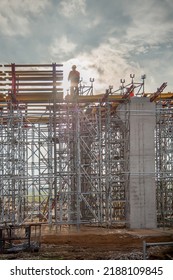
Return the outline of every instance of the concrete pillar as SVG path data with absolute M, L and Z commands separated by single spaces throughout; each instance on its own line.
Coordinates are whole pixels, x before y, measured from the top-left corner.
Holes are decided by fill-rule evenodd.
M 149 99 L 144 97 L 141 98 L 135 97 L 131 99 L 130 108 L 130 160 L 129 164 L 130 168 L 129 196 L 129 215 L 128 219 L 130 228 L 157 228 L 156 215 L 156 197 L 155 172 L 155 146 L 154 142 L 155 116 L 155 102 L 151 103 Z

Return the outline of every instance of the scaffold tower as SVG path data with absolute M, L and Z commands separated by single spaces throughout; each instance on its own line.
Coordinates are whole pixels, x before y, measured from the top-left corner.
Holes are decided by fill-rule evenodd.
M 168 227 L 172 226 L 173 222 L 173 111 L 172 100 L 167 99 L 163 102 L 159 101 L 157 103 L 157 110 L 156 117 L 157 115 L 156 132 L 156 169 L 157 191 L 157 202 L 158 220 L 158 224 L 163 227 Z

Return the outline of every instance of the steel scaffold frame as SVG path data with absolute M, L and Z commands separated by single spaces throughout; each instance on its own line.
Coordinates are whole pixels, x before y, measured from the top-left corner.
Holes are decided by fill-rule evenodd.
M 128 145 L 125 141 L 129 141 L 128 136 L 129 130 L 128 122 L 129 118 L 125 115 L 123 120 L 115 113 L 111 113 L 111 103 L 107 102 L 104 107 L 99 104 L 95 107 L 88 106 L 84 108 L 76 103 L 56 104 L 56 110 L 54 106 L 50 106 L 51 125 L 54 129 L 54 134 L 53 138 L 54 144 L 54 161 L 58 163 L 54 174 L 56 184 L 54 198 L 54 205 L 56 205 L 55 220 L 55 224 L 75 224 L 79 225 L 85 223 L 109 224 L 126 222 L 125 203 L 126 199 L 125 195 L 128 182 L 125 178 L 127 173 L 127 158 L 128 153 L 125 149 Z M 56 123 L 53 122 L 56 118 Z
M 142 83 L 134 83 L 132 74 L 132 82 L 126 86 L 125 81 L 121 79 L 121 86 L 119 90 L 112 92 L 112 87 L 104 94 L 97 97 L 93 96 L 93 79 L 91 79 L 91 86 L 86 89 L 80 84 L 80 98 L 74 96 L 63 99 L 60 87 L 62 76 L 57 64 L 40 66 L 36 65 L 28 68 L 12 64 L 4 66 L 8 71 L 0 71 L 0 89 L 5 91 L 1 97 L 0 118 L 0 224 L 6 223 L 21 224 L 31 222 L 36 222 L 60 225 L 66 224 L 80 226 L 81 224 L 116 225 L 128 223 L 129 201 L 129 133 L 130 129 L 129 122 L 129 97 L 134 95 L 135 88 L 137 96 L 148 96 L 144 92 L 144 76 Z M 156 170 L 158 225 L 163 226 L 172 226 L 173 204 L 172 200 L 173 194 L 173 117 L 172 100 L 159 102 L 157 92 L 151 97 L 157 102 L 156 143 Z
M 171 227 L 173 224 L 173 108 L 171 105 L 171 100 L 165 100 L 164 102 L 158 101 L 156 106 L 157 110 L 156 111 L 156 172 L 157 194 L 157 211 L 158 225 L 164 227 Z
M 54 111 L 54 105 L 49 105 L 45 108 L 44 117 L 47 113 L 50 122 L 46 123 L 42 122 L 35 124 L 29 122 L 19 109 L 10 108 L 5 111 L 5 107 L 1 117 L 7 119 L 5 123 L 1 124 L 1 143 L 0 147 L 1 179 L 1 222 L 10 222 L 20 224 L 25 222 L 36 221 L 59 224 L 77 224 L 88 223 L 111 224 L 118 222 L 125 222 L 126 217 L 125 212 L 125 192 L 127 180 L 125 178 L 127 170 L 126 162 L 127 151 L 125 150 L 128 140 L 127 136 L 128 130 L 128 119 L 125 115 L 123 120 L 115 113 L 111 114 L 111 105 L 108 101 L 104 106 L 98 105 L 94 114 L 92 114 L 93 108 L 88 107 L 84 109 L 77 104 L 56 104 L 56 108 Z M 30 110 L 34 109 L 33 103 Z M 37 111 L 39 110 L 37 103 L 36 105 Z
M 1 167 L 1 189 L 0 187 L 1 195 L 1 222 L 8 222 L 20 224 L 26 222 L 33 221 L 36 217 L 41 221 L 45 214 L 44 210 L 46 206 L 48 196 L 52 185 L 53 175 L 52 168 L 53 170 L 51 159 L 52 145 L 49 141 L 49 127 L 45 124 L 34 124 L 24 121 L 25 118 L 19 109 L 14 110 L 13 106 L 9 106 L 12 107 L 6 111 L 4 110 L 4 114 L 2 117 L 6 122 L 2 124 L 1 131 L 0 159 Z

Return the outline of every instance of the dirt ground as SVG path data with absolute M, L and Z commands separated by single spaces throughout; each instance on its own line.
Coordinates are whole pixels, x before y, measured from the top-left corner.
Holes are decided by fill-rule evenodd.
M 173 229 L 138 230 L 116 229 L 110 229 L 99 227 L 82 226 L 79 230 L 74 227 L 71 227 L 66 226 L 59 228 L 52 227 L 50 228 L 42 226 L 41 246 L 39 252 L 21 252 L 14 254 L 1 254 L 0 259 L 26 259 L 63 260 L 114 260 L 118 259 L 125 260 L 138 260 L 143 259 L 143 241 L 150 243 L 151 242 L 157 243 L 158 242 L 173 242 Z M 147 248 L 147 259 L 173 259 L 173 246 L 152 246 Z

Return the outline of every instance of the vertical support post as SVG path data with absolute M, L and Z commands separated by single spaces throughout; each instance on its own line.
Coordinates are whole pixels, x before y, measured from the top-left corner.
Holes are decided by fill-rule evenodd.
M 32 204 L 31 215 L 31 219 L 33 222 L 33 213 L 35 206 L 35 185 L 36 183 L 34 179 L 35 175 L 35 158 L 36 160 L 35 155 L 35 137 L 36 137 L 34 129 L 34 125 L 32 125 L 31 138 L 31 154 L 32 152 L 31 157 L 31 168 L 32 184 L 31 190 L 32 192 L 32 202 L 31 206 Z
M 76 197 L 77 201 L 77 228 L 81 227 L 80 226 L 80 217 L 81 211 L 80 207 L 81 193 L 81 154 L 80 137 L 80 116 L 79 107 L 78 109 L 76 105 L 77 126 L 76 124 L 76 134 L 77 146 L 76 153 L 77 151 L 76 165 L 77 185 L 77 193 Z
M 63 133 L 63 125 L 60 120 L 59 122 L 58 125 L 58 146 L 59 152 L 58 161 L 58 172 L 59 176 L 58 181 L 58 191 L 57 198 L 59 198 L 59 206 L 58 204 L 59 212 L 59 220 L 61 225 L 63 222 L 63 184 L 62 175 L 61 175 L 63 171 L 63 141 L 62 137 Z M 58 115 L 60 119 L 60 109 Z M 57 199 L 56 200 L 58 203 Z
M 16 98 L 16 77 L 15 68 L 15 64 L 13 63 L 11 64 L 12 78 L 12 96 L 13 94 Z
M 39 221 L 41 218 L 40 214 L 41 212 L 41 206 L 40 208 L 41 204 L 41 153 L 39 152 L 38 157 L 38 170 L 39 174 L 38 181 L 38 194 L 39 208 L 38 207 L 39 215 Z M 40 124 L 38 124 L 38 142 L 39 150 L 40 152 L 41 148 L 41 144 L 40 129 Z
M 66 128 L 67 146 L 67 159 L 66 157 L 67 163 L 67 221 L 69 224 L 71 220 L 72 204 L 72 178 L 71 180 L 72 174 L 72 170 L 73 172 L 71 165 L 71 137 L 72 139 L 71 133 L 73 133 L 72 129 L 69 128 L 71 128 L 71 124 L 70 120 L 71 114 L 70 114 L 71 112 L 69 107 L 69 103 L 67 101 L 66 119 Z
M 105 105 L 105 145 L 105 196 L 106 202 L 105 200 L 106 205 L 104 206 L 106 207 L 105 212 L 106 224 L 109 225 L 111 224 L 111 216 L 112 212 L 111 205 L 112 205 L 111 200 L 111 181 L 110 162 L 110 106 L 109 102 L 106 102 Z
M 48 156 L 48 188 L 48 197 L 47 199 L 49 200 L 48 211 L 48 223 L 51 224 L 52 222 L 52 197 L 53 179 L 53 162 L 52 157 L 53 159 L 52 150 L 52 135 L 53 131 L 52 124 L 52 112 L 51 107 L 49 113 L 50 120 L 50 124 L 48 126 L 48 138 L 47 142 Z M 54 202 L 55 204 L 55 201 Z
M 146 260 L 146 243 L 147 242 L 143 241 L 143 260 Z
M 100 201 L 99 205 L 100 209 L 99 214 L 100 217 L 99 218 L 100 223 L 102 224 L 103 220 L 103 172 L 103 166 L 102 149 L 102 124 L 101 107 L 99 103 L 98 110 L 98 116 L 97 114 L 98 121 L 97 125 L 98 127 L 98 139 L 99 143 L 98 143 L 99 161 L 99 187 L 98 185 L 99 191 L 99 201 Z
M 3 235 L 3 229 L 0 229 L 0 253 L 3 252 L 4 247 L 3 249 L 4 246 Z
M 55 203 L 54 201 L 55 209 L 55 224 L 57 224 L 57 149 L 56 136 L 57 138 L 56 131 L 56 121 L 57 123 L 56 116 L 56 83 L 56 63 L 53 63 L 52 65 L 53 85 L 53 129 L 54 147 L 54 197 Z

